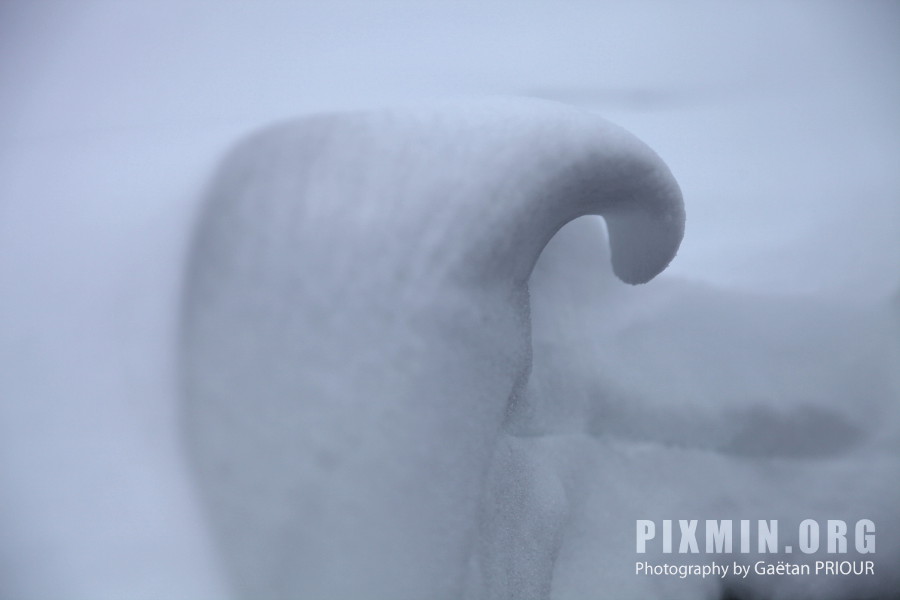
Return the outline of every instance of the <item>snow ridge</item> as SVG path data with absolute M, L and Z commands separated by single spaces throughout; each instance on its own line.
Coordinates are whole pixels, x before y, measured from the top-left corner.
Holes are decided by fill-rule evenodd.
M 186 438 L 224 559 L 241 593 L 247 597 L 461 598 L 476 541 L 478 516 L 503 423 L 525 388 L 532 356 L 528 279 L 544 246 L 564 224 L 584 214 L 602 214 L 608 224 L 613 271 L 627 283 L 646 283 L 670 263 L 683 237 L 684 212 L 679 186 L 657 155 L 627 132 L 591 115 L 547 102 L 502 101 L 319 116 L 275 125 L 245 140 L 222 162 L 198 219 L 184 290 L 182 353 Z M 564 516 L 557 498 L 551 525 Z M 530 587 L 546 590 L 546 580 Z

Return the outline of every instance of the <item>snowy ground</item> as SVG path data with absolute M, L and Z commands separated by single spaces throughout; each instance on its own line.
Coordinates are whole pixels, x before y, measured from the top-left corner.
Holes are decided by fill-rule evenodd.
M 174 358 L 178 293 L 189 229 L 202 188 L 218 159 L 240 135 L 274 120 L 313 112 L 452 97 L 527 96 L 566 102 L 596 112 L 635 133 L 665 159 L 683 190 L 688 217 L 684 243 L 667 272 L 645 287 L 625 288 L 609 274 L 602 236 L 587 242 L 581 220 L 552 242 L 532 281 L 535 367 L 530 384 L 535 397 L 566 399 L 559 405 L 537 404 L 500 448 L 492 481 L 527 482 L 524 505 L 493 491 L 499 517 L 487 522 L 480 552 L 488 573 L 539 573 L 547 564 L 541 554 L 492 548 L 514 532 L 503 519 L 551 523 L 559 493 L 571 502 L 552 573 L 551 598 L 718 598 L 714 584 L 634 577 L 635 518 L 872 518 L 878 526 L 879 577 L 870 579 L 757 580 L 752 588 L 782 598 L 853 598 L 896 593 L 900 548 L 900 414 L 897 377 L 900 240 L 900 82 L 897 78 L 900 11 L 895 3 L 761 3 L 723 6 L 714 3 L 388 2 L 30 2 L 10 0 L 0 6 L 0 513 L 0 596 L 14 598 L 220 598 L 232 593 L 219 565 L 180 445 Z M 581 399 L 599 389 L 605 403 L 587 409 Z

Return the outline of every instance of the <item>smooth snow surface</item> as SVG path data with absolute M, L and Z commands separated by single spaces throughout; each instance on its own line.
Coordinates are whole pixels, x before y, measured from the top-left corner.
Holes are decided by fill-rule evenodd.
M 900 556 L 900 241 L 899 7 L 893 2 L 744 3 L 421 1 L 258 2 L 4 0 L 0 10 L 0 599 L 256 599 L 255 591 L 316 590 L 320 598 L 401 597 L 686 599 L 723 597 L 722 582 L 634 576 L 634 519 L 782 519 L 872 519 L 877 525 L 876 577 L 759 577 L 725 584 L 734 598 L 847 599 L 896 597 Z M 624 150 L 620 183 L 603 176 L 587 186 L 666 198 L 672 184 L 643 145 L 587 113 L 596 113 L 635 134 L 664 159 L 683 193 L 688 217 L 679 253 L 663 274 L 643 286 L 625 285 L 612 272 L 642 282 L 666 265 L 681 233 L 678 212 L 607 213 L 613 240 L 600 217 L 577 218 L 549 241 L 543 202 L 508 219 L 541 186 L 580 205 L 584 166 Z M 336 199 L 334 203 L 275 202 L 215 210 L 213 181 L 254 198 Z M 293 129 L 296 117 L 402 105 L 379 122 L 327 119 Z M 224 160 L 253 167 L 253 176 L 218 170 L 229 148 L 273 121 L 279 126 Z M 188 402 L 178 374 L 193 373 L 205 391 Z M 219 305 L 194 293 L 226 281 Z M 531 100 L 482 101 L 496 96 L 537 98 L 577 106 L 566 109 Z M 282 394 L 335 399 L 322 409 Z M 589 209 L 570 205 L 554 226 Z M 226 411 L 197 398 L 231 398 Z M 533 263 L 528 298 L 521 287 Z
M 243 142 L 222 164 L 200 215 L 186 283 L 183 368 L 188 435 L 197 469 L 230 569 L 246 597 L 372 598 L 460 598 L 474 541 L 485 479 L 504 419 L 517 403 L 531 366 L 528 277 L 544 245 L 563 224 L 584 214 L 603 214 L 610 226 L 613 266 L 624 280 L 643 283 L 661 271 L 675 255 L 685 224 L 679 187 L 658 157 L 627 133 L 589 114 L 531 100 L 331 115 L 277 125 Z M 553 563 L 548 555 L 537 565 L 544 578 L 529 575 L 529 596 L 548 587 Z

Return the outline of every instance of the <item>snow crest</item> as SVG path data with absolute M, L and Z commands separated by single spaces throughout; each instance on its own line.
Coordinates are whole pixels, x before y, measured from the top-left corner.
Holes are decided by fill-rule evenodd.
M 532 356 L 528 279 L 544 246 L 565 223 L 585 214 L 603 214 L 609 230 L 612 268 L 626 283 L 646 283 L 670 263 L 683 236 L 684 214 L 680 191 L 668 169 L 650 149 L 623 130 L 593 116 L 550 103 L 514 101 L 328 115 L 278 124 L 246 139 L 224 160 L 210 187 L 197 222 L 184 293 L 182 358 L 186 437 L 227 568 L 245 597 L 386 598 L 545 597 L 567 512 L 563 486 L 521 488 L 491 537 L 478 536 L 478 517 L 495 496 L 503 501 L 522 479 L 516 473 L 550 472 L 501 437 L 507 420 L 523 402 Z M 532 511 L 531 550 L 505 547 L 503 522 Z

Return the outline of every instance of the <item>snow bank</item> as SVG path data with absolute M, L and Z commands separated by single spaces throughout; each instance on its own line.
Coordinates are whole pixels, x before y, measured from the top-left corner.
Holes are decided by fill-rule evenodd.
M 219 568 L 183 451 L 173 381 L 177 301 L 189 221 L 212 161 L 243 132 L 285 116 L 434 97 L 524 94 L 575 102 L 623 125 L 665 157 L 689 202 L 691 220 L 677 258 L 662 277 L 636 289 L 620 284 L 609 271 L 606 244 L 588 220 L 575 221 L 548 245 L 531 280 L 532 374 L 502 427 L 485 478 L 465 581 L 470 595 L 639 598 L 718 597 L 718 586 L 634 578 L 632 518 L 702 517 L 873 517 L 879 528 L 876 579 L 754 580 L 737 597 L 846 598 L 895 596 L 900 423 L 896 377 L 900 203 L 896 202 L 899 145 L 896 4 L 750 3 L 718 10 L 701 1 L 674 4 L 515 2 L 422 2 L 238 3 L 37 2 L 6 0 L 0 4 L 0 428 L 0 597 L 22 599 L 225 598 L 231 586 Z M 413 371 L 433 349 L 424 345 L 398 358 Z M 345 539 L 379 507 L 335 527 Z M 446 326 L 447 349 L 476 334 Z M 398 279 L 411 296 L 425 275 L 400 273 Z M 368 443 L 400 418 L 382 413 Z M 311 443 L 321 443 L 340 426 L 322 422 Z M 359 553 L 356 571 L 373 568 L 379 556 Z M 447 394 L 475 385 L 462 375 Z M 283 537 L 287 549 L 304 538 L 289 531 Z M 375 348 L 372 363 L 394 361 Z M 434 335 L 415 322 L 407 333 Z M 455 524 L 471 533 L 475 526 L 460 517 Z M 331 524 L 313 522 L 312 532 L 323 533 Z M 422 416 L 435 428 L 442 415 Z M 437 457 L 433 470 L 451 472 Z
M 552 598 L 588 598 L 602 592 L 617 598 L 720 598 L 728 588 L 738 597 L 798 599 L 889 598 L 900 585 L 894 566 L 900 554 L 898 439 L 900 379 L 896 373 L 900 319 L 895 305 L 854 306 L 812 297 L 747 294 L 664 277 L 636 289 L 619 285 L 605 265 L 601 222 L 584 218 L 569 224 L 548 244 L 530 280 L 534 364 L 522 401 L 505 430 L 495 464 L 510 463 L 503 452 L 511 452 L 530 468 L 512 469 L 494 485 L 511 490 L 490 500 L 483 535 L 519 549 L 517 553 L 484 553 L 486 568 L 507 573 L 501 561 L 514 561 L 519 571 L 540 557 L 543 567 L 529 571 L 538 580 L 552 570 Z M 780 519 L 782 543 L 794 546 L 795 554 L 707 555 L 703 557 L 752 564 L 757 560 L 803 562 L 834 559 L 835 555 L 798 555 L 795 525 L 803 519 L 872 519 L 877 525 L 877 552 L 863 556 L 874 561 L 876 577 L 799 576 L 717 580 L 634 576 L 634 524 L 637 519 Z M 537 523 L 564 523 L 538 552 L 528 550 Z M 694 555 L 660 554 L 657 550 L 644 556 L 652 563 L 696 564 Z M 541 597 L 522 592 L 500 597 Z M 505 512 L 522 516 L 497 519 Z M 492 532 L 503 522 L 502 535 Z
M 749 295 L 669 279 L 630 289 L 613 278 L 645 279 L 671 259 L 684 225 L 679 193 L 666 168 L 646 148 L 615 127 L 552 105 L 525 102 L 322 116 L 274 126 L 242 142 L 221 165 L 201 213 L 187 281 L 183 367 L 193 460 L 230 574 L 244 596 L 350 597 L 586 598 L 602 590 L 617 597 L 715 598 L 726 590 L 784 598 L 845 598 L 852 594 L 886 594 L 898 584 L 890 568 L 900 553 L 895 503 L 900 496 L 895 455 L 897 316 L 887 307 L 865 309 L 808 298 Z M 648 515 L 735 519 L 873 518 L 879 525 L 878 578 L 854 579 L 752 577 L 746 580 L 640 578 L 633 575 L 633 522 Z M 589 211 L 603 213 L 610 232 L 610 252 L 599 222 L 579 218 L 542 247 L 564 222 Z M 690 558 L 655 555 L 660 562 Z
M 610 227 L 613 269 L 628 282 L 646 281 L 665 267 L 675 254 L 685 225 L 680 193 L 666 167 L 649 149 L 622 130 L 590 115 L 548 103 L 512 101 L 315 117 L 277 125 L 244 141 L 224 160 L 200 214 L 186 282 L 183 365 L 188 437 L 199 477 L 231 572 L 247 597 L 460 598 L 486 476 L 504 418 L 516 404 L 530 369 L 528 278 L 542 247 L 565 222 L 587 213 L 604 214 Z

